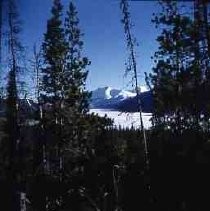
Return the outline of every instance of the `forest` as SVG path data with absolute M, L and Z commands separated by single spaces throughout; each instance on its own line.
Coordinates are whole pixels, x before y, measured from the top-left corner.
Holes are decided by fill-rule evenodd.
M 182 9 L 189 6 L 182 1 L 158 0 L 161 12 L 154 12 L 150 22 L 161 31 L 157 37 L 158 49 L 152 58 L 154 65 L 150 73 L 144 73 L 144 78 L 148 87 L 152 92 L 154 103 L 154 111 L 151 119 L 152 127 L 145 129 L 142 114 L 141 90 L 139 88 L 137 61 L 141 64 L 141 58 L 136 57 L 136 49 L 144 50 L 137 44 L 130 6 L 133 1 L 123 0 L 118 0 L 121 13 L 119 21 L 124 31 L 124 43 L 128 58 L 126 63 L 125 72 L 130 73 L 134 82 L 139 116 L 139 128 L 131 128 L 115 127 L 112 119 L 89 113 L 89 100 L 92 94 L 86 87 L 86 82 L 91 61 L 84 53 L 83 31 L 80 27 L 79 14 L 74 1 L 69 0 L 68 8 L 64 8 L 61 0 L 53 0 L 51 6 L 51 12 L 47 22 L 41 46 L 34 45 L 31 61 L 25 61 L 26 50 L 21 39 L 21 33 L 24 29 L 20 19 L 19 0 L 0 0 L 0 153 L 0 202 L 2 211 L 158 211 L 205 211 L 210 210 L 209 196 L 210 192 L 210 66 L 210 4 L 208 0 L 197 0 L 191 1 L 191 6 L 186 10 Z M 35 81 L 35 89 L 26 88 L 25 83 L 32 71 Z M 30 70 L 24 70 L 27 62 Z M 5 44 L 7 49 L 5 53 Z

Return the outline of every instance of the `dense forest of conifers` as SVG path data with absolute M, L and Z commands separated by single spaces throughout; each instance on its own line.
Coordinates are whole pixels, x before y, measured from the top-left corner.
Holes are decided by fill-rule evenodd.
M 27 71 L 23 72 L 24 66 L 24 49 L 20 38 L 21 26 L 18 14 L 17 0 L 0 0 L 1 74 L 0 123 L 0 210 L 7 211 L 133 211 L 141 210 L 182 211 L 205 211 L 210 209 L 209 195 L 210 189 L 210 69 L 209 61 L 210 53 L 210 5 L 207 0 L 196 0 L 185 11 L 178 1 L 160 0 L 161 12 L 152 16 L 152 22 L 160 29 L 161 33 L 157 38 L 160 47 L 153 57 L 155 65 L 150 75 L 145 73 L 145 77 L 148 87 L 152 90 L 154 101 L 154 112 L 152 118 L 152 128 L 145 130 L 140 118 L 139 129 L 115 128 L 112 120 L 88 113 L 88 105 L 91 94 L 85 88 L 85 83 L 88 73 L 87 69 L 90 64 L 89 59 L 83 55 L 83 47 L 82 34 L 80 30 L 78 14 L 74 4 L 70 1 L 69 6 L 65 11 L 60 0 L 53 0 L 51 13 L 40 49 L 34 48 L 34 57 L 30 63 L 33 70 L 36 84 L 33 103 L 25 97 L 23 78 L 27 78 Z M 137 46 L 132 31 L 131 15 L 127 0 L 121 0 L 120 7 L 122 11 L 122 24 L 124 28 L 128 54 L 127 71 L 133 71 L 136 84 L 138 87 L 135 50 Z M 9 49 L 5 66 L 2 56 L 3 46 L 6 42 Z M 138 99 L 139 110 L 141 118 L 141 99 Z M 138 97 L 140 90 L 136 87 Z M 2 81 L 6 77 L 6 83 Z

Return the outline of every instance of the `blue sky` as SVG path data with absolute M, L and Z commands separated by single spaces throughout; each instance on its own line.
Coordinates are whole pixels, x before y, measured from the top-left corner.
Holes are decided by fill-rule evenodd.
M 105 86 L 111 86 L 115 88 L 132 88 L 129 85 L 130 77 L 124 78 L 125 63 L 127 55 L 125 39 L 122 25 L 120 22 L 121 17 L 121 12 L 119 8 L 119 0 L 73 0 L 77 8 L 80 21 L 80 27 L 84 35 L 84 53 L 90 59 L 92 63 L 89 67 L 89 74 L 86 87 L 90 90 Z M 140 46 L 137 49 L 138 56 L 137 60 L 140 85 L 144 85 L 144 72 L 150 72 L 153 64 L 151 58 L 157 48 L 157 44 L 155 40 L 157 35 L 157 30 L 151 22 L 152 13 L 157 11 L 159 7 L 156 1 L 131 1 L 130 4 L 130 10 L 133 22 L 135 24 L 134 33 Z M 21 0 L 20 8 L 21 12 L 21 18 L 23 22 L 23 30 L 22 35 L 24 43 L 27 48 L 28 52 L 32 51 L 32 47 L 34 43 L 41 43 L 46 27 L 47 20 L 50 16 L 50 12 L 52 4 L 52 0 Z M 67 0 L 62 0 L 63 5 L 68 5 L 69 1 Z

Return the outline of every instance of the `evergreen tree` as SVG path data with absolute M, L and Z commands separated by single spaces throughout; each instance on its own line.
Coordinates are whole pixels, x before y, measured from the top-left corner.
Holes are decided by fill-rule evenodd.
M 66 111 L 67 120 L 66 124 L 68 128 L 70 140 L 69 144 L 73 147 L 79 147 L 80 150 L 86 150 L 81 148 L 85 147 L 85 141 L 87 138 L 87 130 L 86 126 L 88 126 L 85 117 L 87 113 L 89 104 L 90 93 L 85 90 L 85 83 L 87 76 L 88 72 L 86 68 L 90 63 L 87 57 L 82 56 L 83 41 L 81 41 L 82 34 L 79 28 L 79 20 L 77 16 L 77 12 L 75 7 L 72 2 L 70 2 L 65 21 L 65 35 L 68 49 L 66 57 L 65 72 L 65 78 L 63 82 L 63 85 L 65 102 L 64 106 Z
M 20 200 L 20 194 L 23 190 L 24 174 L 24 170 L 22 167 L 21 141 L 20 134 L 20 120 L 18 114 L 18 106 L 19 102 L 18 95 L 18 77 L 20 69 L 20 62 L 19 57 L 22 51 L 22 47 L 19 38 L 19 34 L 21 30 L 16 4 L 16 1 L 12 0 L 7 2 L 7 14 L 8 26 L 7 24 L 8 32 L 9 60 L 9 69 L 7 87 L 6 110 L 6 117 L 5 128 L 4 130 L 6 135 L 3 142 L 4 148 L 2 153 L 4 158 L 4 174 L 9 185 L 9 193 L 10 191 L 8 210 L 20 210 L 21 203 Z
M 56 104 L 61 97 L 62 84 L 61 81 L 62 74 L 64 70 L 64 61 L 66 54 L 66 45 L 64 37 L 64 31 L 62 27 L 62 6 L 59 0 L 54 0 L 54 4 L 51 11 L 52 17 L 48 20 L 47 27 L 47 31 L 45 34 L 43 45 L 44 68 L 42 70 L 43 77 L 42 88 L 42 93 L 47 97 L 44 100 L 52 105 L 52 110 L 53 117 L 51 121 L 57 124 L 58 120 L 58 115 L 59 110 Z
M 133 76 L 135 83 L 136 98 L 136 102 L 139 114 L 140 119 L 139 124 L 140 122 L 140 127 L 143 138 L 144 149 L 145 155 L 145 173 L 144 171 L 145 189 L 149 190 L 148 191 L 148 194 L 150 194 L 150 176 L 149 169 L 150 171 L 149 155 L 148 144 L 147 140 L 146 131 L 144 127 L 142 115 L 142 100 L 140 94 L 141 94 L 141 90 L 139 89 L 138 80 L 137 63 L 135 49 L 136 45 L 136 40 L 132 33 L 132 24 L 130 18 L 129 8 L 128 1 L 126 0 L 121 0 L 120 5 L 122 12 L 123 17 L 122 19 L 122 23 L 124 27 L 124 29 L 126 40 L 127 47 L 129 54 L 128 64 L 127 67 L 127 71 L 132 71 Z
M 45 181 L 50 184 L 55 178 L 55 181 L 59 180 L 60 176 L 60 168 L 61 162 L 60 158 L 61 150 L 62 134 L 61 136 L 62 128 L 62 120 L 63 118 L 61 105 L 63 98 L 63 87 L 62 80 L 64 77 L 64 72 L 66 53 L 66 44 L 64 35 L 64 31 L 62 21 L 62 13 L 63 7 L 60 0 L 54 0 L 53 5 L 51 11 L 51 17 L 47 23 L 47 30 L 44 36 L 44 40 L 42 46 L 43 58 L 42 79 L 39 102 L 41 110 L 40 111 L 40 119 L 41 143 L 39 147 L 42 151 L 41 155 L 42 157 L 40 165 L 42 170 L 39 174 L 41 179 L 41 184 L 45 183 Z M 49 186 L 45 186 L 46 196 L 45 196 L 37 202 L 38 209 L 45 210 L 47 206 L 53 208 L 51 207 L 57 206 L 55 202 L 57 198 L 53 199 L 52 197 L 52 193 L 49 189 Z M 50 197 L 52 198 L 48 200 L 48 203 L 46 199 Z M 52 182 L 51 186 L 56 183 Z M 50 177 L 47 179 L 48 175 Z
M 148 146 L 145 128 L 144 127 L 142 115 L 142 100 L 140 96 L 141 92 L 138 85 L 137 66 L 136 57 L 135 52 L 136 40 L 132 33 L 132 29 L 131 31 L 132 26 L 130 18 L 129 7 L 127 0 L 121 0 L 120 6 L 122 11 L 123 17 L 122 21 L 124 28 L 127 45 L 127 48 L 129 52 L 129 61 L 127 67 L 127 71 L 132 71 L 133 73 L 133 77 L 135 81 L 135 89 L 137 96 L 137 102 L 136 102 L 138 109 L 140 120 L 140 127 L 143 137 L 144 144 L 145 148 L 145 165 L 147 170 L 149 170 L 149 163 L 148 150 Z
M 50 131 L 51 135 L 51 139 L 49 144 L 54 147 L 57 145 L 60 139 L 61 116 L 61 100 L 63 96 L 63 86 L 62 81 L 64 70 L 64 63 L 66 55 L 66 43 L 64 37 L 64 31 L 62 25 L 62 6 L 59 0 L 54 0 L 53 6 L 51 11 L 52 17 L 48 21 L 47 30 L 43 44 L 44 67 L 42 70 L 43 77 L 41 95 L 44 102 L 45 108 L 43 120 L 45 129 Z
M 200 114 L 199 111 L 198 88 L 202 82 L 202 72 L 198 62 L 196 55 L 197 48 L 194 42 L 193 35 L 195 35 L 194 24 L 190 17 L 182 15 L 180 15 L 177 2 L 165 1 L 161 2 L 163 11 L 160 15 L 155 17 L 153 21 L 159 26 L 163 27 L 162 34 L 156 39 L 159 43 L 159 51 L 155 53 L 155 59 L 156 65 L 153 69 L 153 74 L 150 75 L 151 84 L 153 87 L 155 106 L 155 111 L 153 117 L 153 121 L 154 125 L 166 129 L 170 128 L 180 134 L 186 128 L 199 128 L 199 118 Z
M 202 74 L 202 85 L 199 90 L 199 98 L 200 104 L 203 111 L 201 120 L 202 122 L 202 127 L 205 131 L 209 133 L 209 121 L 208 121 L 210 113 L 209 106 L 209 94 L 208 96 L 209 90 L 210 79 L 209 74 L 209 68 L 210 46 L 210 18 L 209 14 L 210 4 L 208 1 L 195 1 L 194 4 L 194 28 L 195 28 L 193 36 L 194 40 L 194 47 L 195 45 L 194 52 L 196 59 L 197 57 L 196 61 L 197 65 L 201 68 Z
M 43 77 L 42 82 L 41 98 L 43 102 L 43 117 L 40 124 L 45 138 L 43 157 L 43 161 L 47 160 L 44 171 L 46 172 L 59 183 L 63 182 L 66 177 L 68 178 L 65 182 L 69 181 L 69 175 L 75 174 L 75 170 L 81 173 L 81 168 L 80 160 L 85 158 L 87 147 L 86 142 L 89 136 L 90 128 L 87 117 L 89 94 L 85 89 L 85 82 L 87 75 L 86 66 L 90 63 L 86 57 L 82 57 L 81 53 L 83 42 L 80 40 L 82 35 L 78 26 L 79 22 L 74 4 L 70 3 L 65 22 L 65 28 L 63 27 L 62 20 L 62 6 L 59 0 L 55 0 L 52 9 L 52 16 L 49 20 L 47 26 L 47 30 L 43 44 L 43 50 L 44 66 L 42 70 Z M 51 202 L 51 206 L 54 206 L 56 200 L 52 199 Z M 72 165 L 69 165 L 70 159 L 74 166 L 76 167 L 72 169 Z
M 90 93 L 85 88 L 85 82 L 88 74 L 87 67 L 90 63 L 87 57 L 83 56 L 82 50 L 83 50 L 82 34 L 79 27 L 79 21 L 74 3 L 70 2 L 66 15 L 64 25 L 62 22 L 62 6 L 60 0 L 54 0 L 51 12 L 53 16 L 48 20 L 47 29 L 42 46 L 43 56 L 42 79 L 39 102 L 41 110 L 39 129 L 41 131 L 39 139 L 41 138 L 42 142 L 38 148 L 42 150 L 40 163 L 37 167 L 43 166 L 42 170 L 39 174 L 39 185 L 43 184 L 45 191 L 42 195 L 36 192 L 33 198 L 36 200 L 36 208 L 40 210 L 46 210 L 47 205 L 51 209 L 56 209 L 56 207 L 67 206 L 69 200 L 77 200 L 85 195 L 91 205 L 96 204 L 86 191 L 81 194 L 80 190 L 85 188 L 84 179 L 84 170 L 87 163 L 91 164 L 91 160 L 94 156 L 94 143 L 99 135 L 107 126 L 111 124 L 110 120 L 98 117 L 87 113 L 89 104 Z M 74 194 L 79 195 L 74 199 Z

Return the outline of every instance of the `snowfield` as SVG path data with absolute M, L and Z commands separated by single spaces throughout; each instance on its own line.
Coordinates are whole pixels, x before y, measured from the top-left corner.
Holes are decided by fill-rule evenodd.
M 103 117 L 106 115 L 110 118 L 114 120 L 114 125 L 118 127 L 120 126 L 123 128 L 131 128 L 132 126 L 135 128 L 136 128 L 140 127 L 139 120 L 139 114 L 138 112 L 132 113 L 126 113 L 118 111 L 106 109 L 90 109 L 90 113 L 94 113 L 99 115 L 99 116 Z M 152 115 L 151 113 L 143 113 L 143 119 L 144 127 L 147 128 L 151 127 L 151 123 L 150 119 Z

